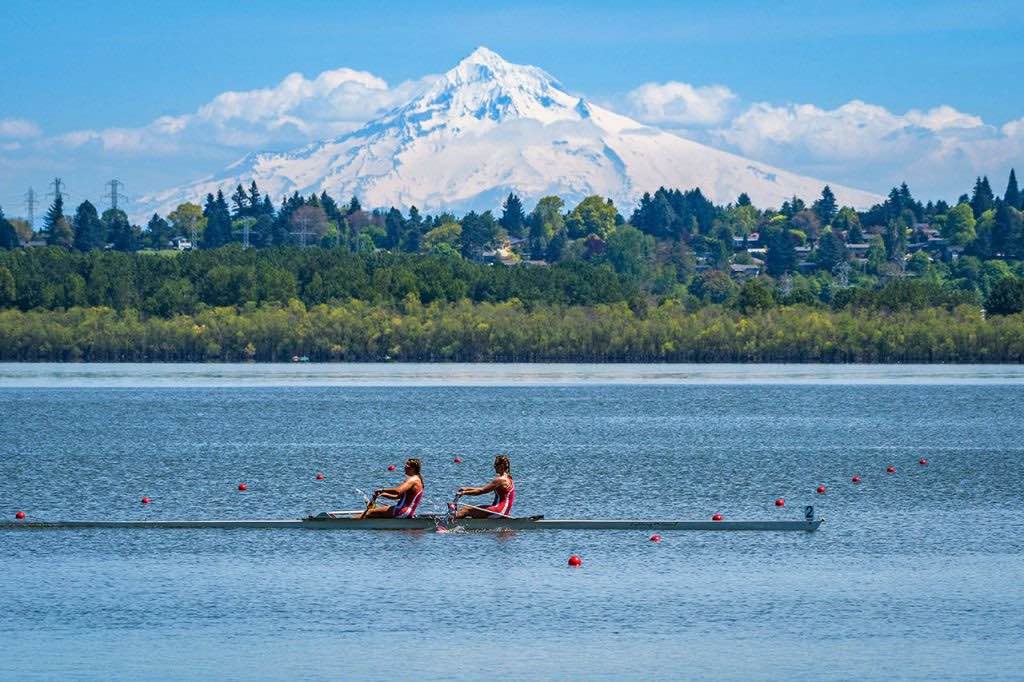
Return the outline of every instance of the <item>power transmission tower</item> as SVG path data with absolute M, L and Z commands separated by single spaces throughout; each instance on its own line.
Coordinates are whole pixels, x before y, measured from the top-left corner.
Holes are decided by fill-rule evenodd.
M 292 237 L 297 237 L 301 248 L 305 248 L 307 237 L 311 236 L 316 237 L 317 233 L 310 229 L 312 227 L 313 221 L 304 211 L 297 211 L 292 218 L 292 223 L 298 228 L 290 233 Z
M 34 221 L 36 201 L 36 194 L 33 188 L 30 187 L 25 196 L 28 219 L 30 227 L 34 232 L 35 229 Z
M 123 186 L 124 183 L 116 179 L 114 179 L 106 183 L 105 187 L 109 188 L 109 193 L 103 196 L 110 199 L 110 207 L 113 211 L 118 209 L 119 193 L 118 188 Z
M 53 187 L 53 191 L 49 192 L 48 195 L 54 197 L 54 201 L 59 198 L 62 199 L 66 191 L 64 188 L 64 184 L 61 178 L 55 178 L 51 183 Z
M 251 247 L 250 236 L 253 233 L 259 234 L 259 231 L 253 230 L 252 227 L 256 221 L 251 218 L 244 218 L 239 221 L 241 224 L 241 228 L 233 232 L 236 234 L 241 233 L 243 237 L 243 249 L 247 249 Z

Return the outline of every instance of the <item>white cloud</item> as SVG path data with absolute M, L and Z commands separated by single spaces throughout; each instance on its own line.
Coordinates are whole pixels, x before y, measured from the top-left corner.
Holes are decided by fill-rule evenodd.
M 737 96 L 728 88 L 722 85 L 696 86 L 684 82 L 670 81 L 665 83 L 645 83 L 626 94 L 626 103 L 630 114 L 641 121 L 653 124 L 675 126 L 699 125 L 703 126 L 719 124 L 725 120 Z
M 878 191 L 904 180 L 920 188 L 919 194 L 950 197 L 966 191 L 975 176 L 986 174 L 998 177 L 1015 162 L 1019 164 L 1024 156 L 1024 119 L 1007 123 L 1001 128 L 986 124 L 980 117 L 943 105 L 924 111 L 914 109 L 900 115 L 880 106 L 854 100 L 833 109 L 824 109 L 811 104 L 775 105 L 763 102 L 753 104 L 714 133 L 714 137 L 742 154 L 804 172 L 812 173 Z
M 41 129 L 33 122 L 25 119 L 13 118 L 0 118 L 0 138 L 33 138 L 41 135 Z
M 245 91 L 230 91 L 219 94 L 190 114 L 163 116 L 140 128 L 111 128 L 99 130 L 77 130 L 54 137 L 46 144 L 73 148 L 95 145 L 102 151 L 133 154 L 186 152 L 198 145 L 212 145 L 249 150 L 294 145 L 336 136 L 356 128 L 374 116 L 410 98 L 432 78 L 408 81 L 391 88 L 383 79 L 367 72 L 342 68 L 323 72 L 311 80 L 298 73 L 290 74 L 274 87 Z

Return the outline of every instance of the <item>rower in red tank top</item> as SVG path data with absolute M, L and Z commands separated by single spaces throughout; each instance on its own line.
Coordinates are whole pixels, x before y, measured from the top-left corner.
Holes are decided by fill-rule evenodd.
M 489 483 L 483 486 L 475 487 L 463 486 L 457 491 L 457 495 L 467 495 L 472 496 L 483 495 L 489 492 L 494 492 L 494 499 L 491 505 L 486 507 L 464 506 L 457 511 L 456 518 L 488 518 L 510 516 L 515 497 L 515 485 L 510 473 L 510 461 L 507 455 L 497 455 L 494 460 L 495 478 Z
M 411 458 L 406 461 L 404 469 L 407 478 L 398 487 L 375 490 L 372 498 L 369 502 L 366 509 L 359 518 L 413 518 L 423 495 L 424 486 L 421 474 L 421 463 L 419 459 Z M 395 500 L 395 505 L 375 505 L 378 497 Z

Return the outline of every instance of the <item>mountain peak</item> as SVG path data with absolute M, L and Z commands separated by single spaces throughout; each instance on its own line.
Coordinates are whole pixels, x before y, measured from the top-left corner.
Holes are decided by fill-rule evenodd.
M 465 65 L 508 65 L 508 62 L 495 52 L 484 46 L 479 46 L 469 55 L 459 62 L 458 66 Z
M 575 108 L 579 99 L 564 91 L 559 83 L 548 73 L 537 67 L 508 62 L 492 50 L 480 46 L 445 74 L 421 95 L 399 111 L 404 115 L 412 114 L 418 128 L 422 129 L 427 111 L 432 122 L 427 126 L 432 128 L 442 121 L 449 123 L 456 120 L 463 121 L 457 127 L 464 129 L 469 120 L 497 122 L 517 118 L 535 119 L 545 124 L 560 120 L 579 120 Z

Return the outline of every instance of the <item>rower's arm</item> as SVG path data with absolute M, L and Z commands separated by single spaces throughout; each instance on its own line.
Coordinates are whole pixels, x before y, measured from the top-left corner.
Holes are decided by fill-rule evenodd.
M 499 479 L 495 478 L 486 485 L 477 487 L 464 487 L 459 489 L 458 494 L 460 495 L 477 496 L 486 494 L 495 490 L 499 487 L 500 483 Z
M 376 490 L 374 494 L 375 497 L 383 497 L 387 499 L 398 499 L 406 492 L 413 488 L 415 483 L 412 477 L 406 479 L 403 483 L 396 487 Z
M 384 489 L 379 489 L 374 491 L 373 498 L 381 497 L 388 499 L 398 499 L 401 495 L 398 488 L 386 488 Z

